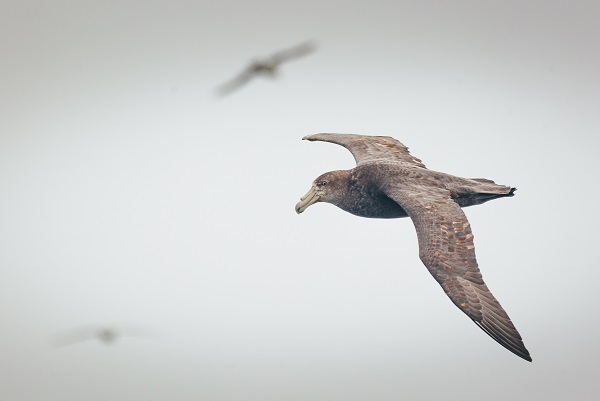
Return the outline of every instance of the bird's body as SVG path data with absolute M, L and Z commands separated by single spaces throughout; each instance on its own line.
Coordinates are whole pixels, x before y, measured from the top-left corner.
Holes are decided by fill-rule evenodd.
M 511 320 L 484 283 L 475 258 L 473 238 L 469 223 L 461 208 L 483 203 L 496 198 L 513 196 L 515 188 L 497 184 L 490 180 L 478 178 L 474 179 L 464 178 L 430 170 L 418 159 L 411 156 L 406 147 L 393 138 L 343 134 L 317 134 L 303 138 L 312 141 L 324 141 L 339 144 L 347 148 L 355 158 L 357 165 L 354 169 L 329 172 L 321 175 L 315 180 L 311 189 L 296 206 L 296 212 L 301 213 L 309 206 L 317 202 L 327 202 L 357 216 L 372 218 L 392 218 L 411 217 L 417 232 L 421 259 L 432 275 L 437 280 L 451 300 L 481 328 L 499 343 L 522 358 L 532 360 Z
M 395 218 L 408 217 L 406 211 L 395 201 L 388 196 L 384 190 L 390 181 L 394 181 L 394 186 L 409 188 L 424 186 L 448 190 L 453 200 L 463 207 L 479 204 L 499 197 L 513 196 L 514 192 L 508 187 L 499 185 L 489 182 L 483 182 L 477 179 L 468 179 L 430 170 L 423 173 L 418 170 L 393 163 L 377 162 L 368 162 L 351 170 L 330 172 L 347 184 L 340 188 L 337 200 L 333 204 L 350 213 L 361 217 L 372 218 Z

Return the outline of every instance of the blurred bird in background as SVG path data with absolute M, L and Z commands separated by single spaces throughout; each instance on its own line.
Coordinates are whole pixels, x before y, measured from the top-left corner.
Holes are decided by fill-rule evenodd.
M 253 78 L 259 76 L 267 76 L 273 78 L 277 76 L 280 65 L 285 62 L 308 55 L 316 50 L 315 42 L 307 41 L 293 47 L 279 51 L 267 58 L 252 61 L 244 70 L 231 80 L 217 87 L 217 95 L 224 96 L 240 88 L 247 83 Z
M 119 339 L 126 338 L 145 339 L 145 340 L 154 338 L 149 335 L 147 331 L 136 327 L 128 326 L 118 326 L 84 325 L 59 333 L 54 337 L 53 344 L 57 347 L 62 347 L 72 345 L 90 340 L 96 340 L 106 345 L 114 344 Z

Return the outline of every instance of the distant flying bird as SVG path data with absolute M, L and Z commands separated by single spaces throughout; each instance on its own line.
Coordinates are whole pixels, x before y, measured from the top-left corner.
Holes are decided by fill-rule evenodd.
M 410 217 L 416 229 L 419 245 L 419 257 L 452 302 L 498 343 L 525 360 L 532 360 L 517 330 L 504 310 L 483 281 L 476 259 L 473 238 L 469 222 L 461 208 L 480 204 L 497 198 L 513 196 L 516 188 L 496 184 L 492 180 L 478 178 L 468 179 L 430 170 L 418 159 L 410 155 L 407 147 L 392 137 L 321 133 L 302 138 L 311 141 L 322 141 L 341 145 L 351 152 L 357 164 L 354 169 L 328 172 L 321 175 L 313 182 L 312 187 L 296 206 L 297 213 L 302 213 L 311 205 L 318 202 L 327 202 L 357 216 L 372 218 L 393 218 Z
M 273 78 L 277 75 L 279 67 L 282 63 L 304 56 L 314 51 L 317 48 L 313 42 L 308 41 L 295 46 L 275 53 L 267 58 L 253 61 L 240 73 L 234 78 L 218 87 L 216 92 L 221 96 L 226 95 L 241 87 L 253 78 L 260 75 Z
M 96 340 L 104 344 L 109 345 L 115 343 L 118 339 L 126 337 L 141 339 L 148 339 L 147 333 L 146 333 L 138 328 L 130 327 L 115 327 L 95 325 L 86 325 L 77 327 L 59 334 L 55 338 L 54 344 L 59 347 L 70 345 L 90 340 Z

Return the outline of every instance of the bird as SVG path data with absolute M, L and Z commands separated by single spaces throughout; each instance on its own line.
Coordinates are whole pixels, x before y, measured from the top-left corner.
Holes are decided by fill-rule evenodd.
M 60 347 L 71 345 L 89 340 L 96 340 L 106 345 L 110 345 L 115 343 L 119 339 L 126 337 L 142 339 L 148 339 L 146 333 L 138 328 L 132 327 L 120 327 L 118 328 L 109 326 L 97 325 L 84 325 L 69 330 L 56 335 L 54 341 L 55 346 Z
M 523 359 L 531 362 L 532 358 L 515 326 L 501 305 L 488 288 L 479 269 L 475 254 L 473 235 L 469 222 L 462 208 L 481 204 L 494 199 L 514 196 L 516 188 L 497 184 L 492 180 L 480 178 L 464 178 L 428 169 L 421 160 L 411 155 L 407 147 L 392 137 L 349 134 L 321 133 L 307 136 L 302 140 L 327 142 L 343 146 L 350 151 L 356 162 L 356 168 L 327 172 L 314 179 L 310 191 L 294 206 L 298 215 L 315 203 L 324 202 L 332 204 L 347 212 L 361 217 L 386 219 L 410 217 L 415 227 L 419 246 L 419 258 L 452 302 L 486 333 L 502 346 Z
M 316 49 L 316 45 L 311 41 L 306 41 L 293 47 L 276 52 L 267 58 L 254 60 L 241 72 L 236 77 L 217 87 L 217 95 L 224 96 L 240 88 L 247 83 L 253 78 L 261 75 L 273 78 L 277 75 L 280 65 L 284 62 L 307 55 Z

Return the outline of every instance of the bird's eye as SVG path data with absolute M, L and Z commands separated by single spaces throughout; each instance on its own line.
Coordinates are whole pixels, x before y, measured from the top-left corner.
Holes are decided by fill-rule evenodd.
M 322 181 L 318 184 L 321 186 L 326 186 L 327 185 L 327 181 Z

